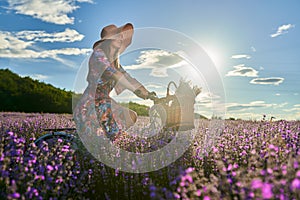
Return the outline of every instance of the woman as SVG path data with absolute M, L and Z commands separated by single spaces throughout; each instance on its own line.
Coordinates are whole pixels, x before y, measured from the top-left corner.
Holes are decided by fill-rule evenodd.
M 101 32 L 101 40 L 97 41 L 93 46 L 93 52 L 89 60 L 89 70 L 87 78 L 88 86 L 74 111 L 74 116 L 77 127 L 82 131 L 86 131 L 88 129 L 95 131 L 95 126 L 98 126 L 97 133 L 101 132 L 107 135 L 110 139 L 114 139 L 121 131 L 126 129 L 134 124 L 137 119 L 137 114 L 133 111 L 117 104 L 109 95 L 114 88 L 118 95 L 124 90 L 127 89 L 133 92 L 140 98 L 145 99 L 155 95 L 155 93 L 150 93 L 142 84 L 132 77 L 123 69 L 119 63 L 119 55 L 131 44 L 133 32 L 133 24 L 128 23 L 120 27 L 116 27 L 115 25 L 110 25 L 103 28 Z M 95 123 L 97 119 L 99 124 Z

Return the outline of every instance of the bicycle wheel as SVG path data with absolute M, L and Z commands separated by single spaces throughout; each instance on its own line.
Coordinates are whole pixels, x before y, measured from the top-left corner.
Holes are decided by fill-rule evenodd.
M 79 140 L 78 139 L 75 135 L 68 133 L 64 131 L 58 131 L 54 132 L 49 132 L 44 135 L 40 137 L 34 142 L 37 145 L 35 146 L 41 147 L 45 142 L 48 143 L 48 147 L 53 147 L 58 141 L 61 142 L 65 143 L 69 143 L 71 144 L 73 148 L 77 149 L 78 148 L 78 144 L 77 144 L 76 140 Z
M 154 136 L 160 133 L 163 129 L 166 123 L 166 112 L 162 105 L 158 104 L 156 104 L 152 106 L 149 111 L 150 123 L 148 130 L 148 135 L 146 136 L 150 137 Z

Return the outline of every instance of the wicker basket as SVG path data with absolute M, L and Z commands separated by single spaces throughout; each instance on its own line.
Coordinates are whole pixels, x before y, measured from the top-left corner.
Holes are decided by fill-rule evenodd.
M 195 96 L 190 94 L 192 93 L 188 91 L 183 92 L 178 90 L 178 88 L 175 82 L 171 81 L 168 85 L 167 89 L 167 93 L 162 104 L 166 112 L 167 116 L 165 127 L 166 128 L 170 128 L 178 130 L 190 130 L 194 128 L 194 108 Z M 170 94 L 170 87 L 172 83 L 176 89 L 174 96 Z

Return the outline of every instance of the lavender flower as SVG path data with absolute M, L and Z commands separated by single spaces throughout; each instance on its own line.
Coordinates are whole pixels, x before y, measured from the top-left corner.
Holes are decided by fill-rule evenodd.
M 220 199 L 224 198 L 251 199 L 297 199 L 300 187 L 300 175 L 299 164 L 300 160 L 299 141 L 300 121 L 287 121 L 259 122 L 238 120 L 234 121 L 228 121 L 222 134 L 209 145 L 205 143 L 205 138 L 209 136 L 209 120 L 199 120 L 195 139 L 192 145 L 184 155 L 170 165 L 158 171 L 141 174 L 132 174 L 113 169 L 98 161 L 85 151 L 75 151 L 72 146 L 60 138 L 51 145 L 46 142 L 40 148 L 32 142 L 41 136 L 43 128 L 75 127 L 71 115 L 45 114 L 7 113 L 0 113 L 0 187 L 0 199 L 25 199 L 61 199 L 93 199 L 97 198 L 110 199 L 119 199 L 125 196 L 129 199 L 151 198 L 156 199 Z M 174 135 L 155 137 L 146 139 L 124 134 L 120 136 L 114 144 L 123 149 L 135 152 L 152 152 L 166 145 Z M 140 124 L 146 124 L 146 118 L 140 118 Z

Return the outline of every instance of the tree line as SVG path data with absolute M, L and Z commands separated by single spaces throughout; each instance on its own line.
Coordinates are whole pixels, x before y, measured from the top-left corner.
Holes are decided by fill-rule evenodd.
M 19 75 L 12 72 L 8 69 L 3 69 L 5 70 L 0 70 L 0 110 L 3 111 L 31 112 L 63 113 L 72 113 L 72 96 L 74 93 L 70 91 L 65 91 L 55 87 L 50 84 L 43 83 L 33 79 L 29 77 L 20 77 Z
M 76 94 L 71 91 L 66 91 L 55 87 L 50 84 L 47 84 L 33 79 L 29 77 L 20 77 L 18 74 L 14 73 L 8 69 L 0 69 L 0 111 L 30 112 L 58 113 L 72 113 L 72 96 L 75 100 L 80 98 L 80 94 Z M 148 115 L 148 107 L 146 106 L 131 102 L 122 105 L 128 106 L 139 114 L 138 115 L 144 116 Z

